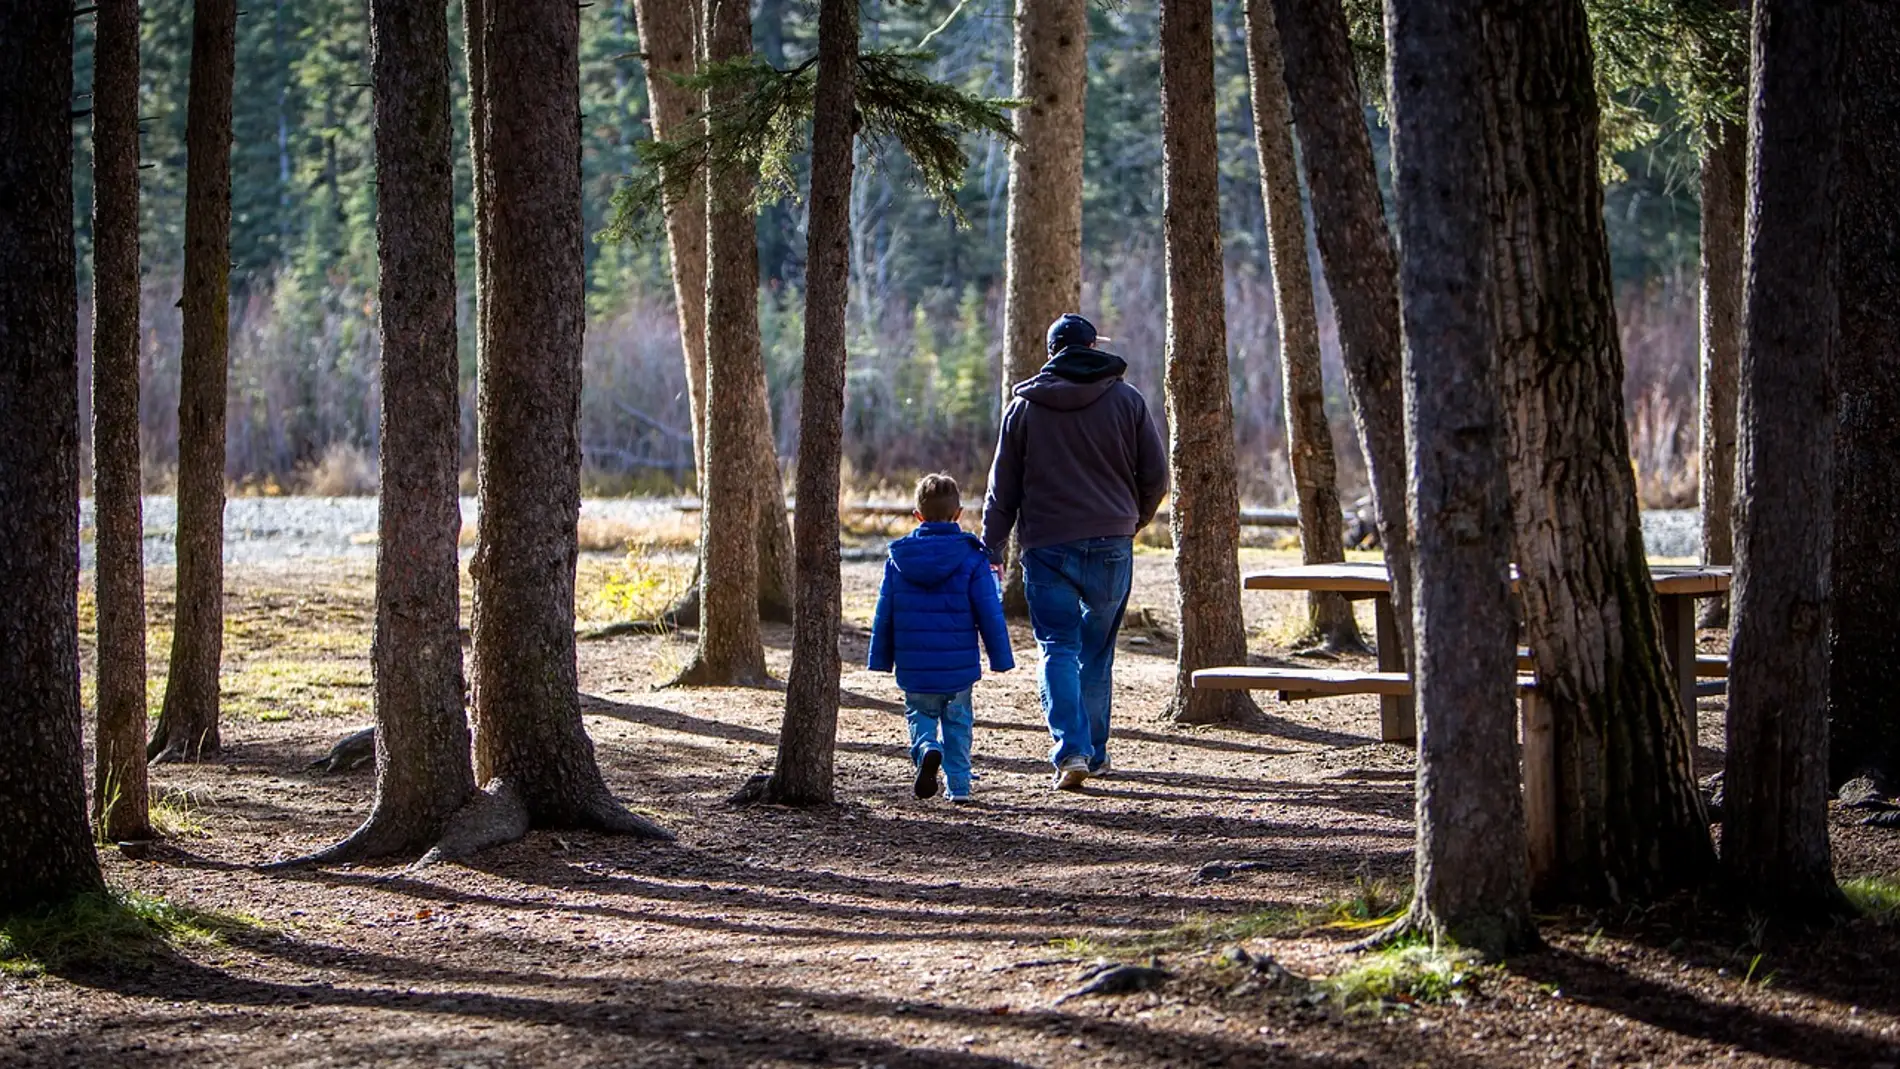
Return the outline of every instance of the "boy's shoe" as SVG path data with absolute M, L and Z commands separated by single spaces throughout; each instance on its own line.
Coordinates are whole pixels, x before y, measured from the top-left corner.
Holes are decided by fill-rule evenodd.
M 973 796 L 969 793 L 947 793 L 946 798 L 948 802 L 954 805 L 968 805 L 974 802 Z
M 1080 791 L 1090 774 L 1087 758 L 1076 756 L 1065 760 L 1059 765 L 1053 786 L 1055 790 Z
M 920 761 L 914 784 L 914 796 L 920 799 L 928 798 L 936 795 L 939 791 L 939 780 L 938 775 L 942 761 L 942 755 L 940 751 L 932 749 L 926 751 Z

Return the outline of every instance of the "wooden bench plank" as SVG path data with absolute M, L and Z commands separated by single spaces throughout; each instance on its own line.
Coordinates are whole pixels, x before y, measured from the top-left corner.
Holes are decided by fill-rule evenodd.
M 1406 696 L 1412 693 L 1412 682 L 1404 673 L 1364 672 L 1329 669 L 1301 669 L 1255 666 L 1232 666 L 1197 670 L 1191 676 L 1192 686 L 1202 689 L 1231 690 L 1273 690 L 1288 693 L 1328 696 L 1363 694 Z

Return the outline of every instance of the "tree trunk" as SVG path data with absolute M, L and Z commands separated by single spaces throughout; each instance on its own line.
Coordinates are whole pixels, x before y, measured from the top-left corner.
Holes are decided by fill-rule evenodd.
M 687 378 L 695 464 L 704 492 L 705 450 L 707 216 L 704 179 L 697 175 L 688 190 L 676 198 L 668 194 L 665 205 L 671 268 Z M 646 63 L 648 90 L 653 109 L 653 135 L 660 140 L 686 138 L 702 120 L 702 94 L 678 85 L 669 75 L 693 73 L 703 41 L 702 10 L 697 3 L 639 0 L 637 16 Z M 775 477 L 759 487 L 759 611 L 761 619 L 789 623 L 792 618 L 793 555 L 781 484 Z M 665 616 L 676 626 L 698 626 L 702 567 L 697 565 L 693 581 Z M 777 455 L 768 419 L 754 439 L 761 470 L 777 474 Z M 757 386 L 764 397 L 765 383 L 762 364 Z
M 1489 306 L 1484 119 L 1473 103 L 1486 90 L 1480 4 L 1422 0 L 1390 0 L 1387 17 L 1404 334 L 1405 410 L 1413 419 L 1411 528 L 1416 536 L 1415 611 L 1419 736 L 1415 897 L 1402 928 L 1423 930 L 1495 957 L 1537 944 L 1528 898 L 1527 854 L 1515 732 L 1513 622 L 1507 578 L 1510 532 L 1504 456 L 1506 425 L 1499 401 L 1496 321 Z
M 1713 848 L 1691 768 L 1687 723 L 1664 660 L 1660 617 L 1643 546 L 1623 405 L 1623 360 L 1617 328 L 1598 168 L 1597 109 L 1591 43 L 1583 0 L 1489 0 L 1486 6 L 1487 127 L 1494 192 L 1490 203 L 1494 285 L 1504 402 L 1509 412 L 1511 501 L 1524 621 L 1544 704 L 1553 722 L 1557 797 L 1554 869 L 1536 874 L 1543 894 L 1595 903 L 1645 902 L 1703 880 L 1714 866 Z
M 1256 708 L 1247 692 L 1192 688 L 1193 670 L 1246 663 L 1247 649 L 1238 564 L 1239 506 L 1226 338 L 1219 203 L 1211 0 L 1163 0 L 1160 13 L 1164 182 L 1164 231 L 1167 289 L 1166 400 L 1170 432 L 1171 524 L 1175 551 L 1180 629 L 1176 682 L 1169 715 L 1179 723 L 1234 723 Z
M 1900 639 L 1891 622 L 1891 606 L 1900 602 L 1900 549 L 1889 529 L 1900 512 L 1900 389 L 1900 223 L 1893 206 L 1900 201 L 1900 23 L 1891 5 L 1860 0 L 1848 9 L 1861 13 L 1846 47 L 1846 86 L 1841 231 L 1854 236 L 1841 249 L 1839 408 L 1836 453 L 1830 695 L 1830 786 L 1869 775 L 1884 795 L 1900 792 L 1900 703 L 1897 698 Z
M 850 215 L 855 129 L 855 77 L 859 36 L 857 0 L 823 0 L 820 10 L 806 276 L 806 307 L 796 523 L 798 606 L 784 717 L 775 767 L 762 792 L 763 800 L 783 804 L 823 803 L 832 801 L 840 671 L 838 643 L 841 624 L 840 544 L 837 519 L 844 405 L 849 279 Z
M 1830 579 L 1832 549 L 1836 355 L 1839 345 L 1837 214 L 1841 150 L 1843 5 L 1812 0 L 1758 0 L 1754 23 L 1750 129 L 1753 142 L 1748 220 L 1749 245 L 1742 359 L 1736 558 L 1727 726 L 1723 861 L 1740 892 L 1765 907 L 1795 915 L 1844 906 L 1832 872 L 1827 820 Z
M 685 685 L 753 684 L 766 678 L 757 604 L 760 587 L 758 511 L 762 486 L 778 487 L 777 465 L 763 471 L 757 437 L 767 422 L 757 312 L 757 245 L 751 206 L 754 179 L 737 168 L 710 176 L 708 203 L 708 264 L 706 297 L 707 411 L 720 411 L 720 420 L 707 419 L 702 473 L 700 638 L 692 662 L 674 682 Z M 749 13 L 743 0 L 707 0 L 708 59 L 715 63 L 751 55 Z M 709 109 L 727 98 L 709 95 Z
M 1304 564 L 1330 563 L 1343 561 L 1343 526 L 1331 429 L 1325 411 L 1318 324 L 1307 253 L 1306 231 L 1278 31 L 1266 0 L 1248 0 L 1245 13 L 1256 146 L 1274 282 L 1285 401 L 1289 463 L 1294 476 Z M 1317 642 L 1328 650 L 1365 650 L 1349 601 L 1337 593 L 1314 592 L 1308 597 L 1308 622 L 1303 642 Z
M 1057 316 L 1080 311 L 1084 131 L 1087 76 L 1087 0 L 1015 0 L 1016 21 L 1013 95 L 1029 104 L 1014 110 L 1014 129 L 1020 141 L 1010 148 L 1007 222 L 1006 281 L 1002 405 L 1009 405 L 1013 385 L 1033 376 L 1046 359 L 1046 330 Z M 1004 594 L 1005 607 L 1014 617 L 1028 614 L 1015 538 Z
M 663 836 L 664 831 L 623 809 L 606 789 L 581 720 L 573 620 L 581 453 L 578 434 L 584 301 L 578 86 L 578 8 L 555 0 L 484 5 L 479 30 L 486 125 L 478 165 L 488 220 L 478 239 L 483 284 L 479 382 L 480 528 L 474 560 L 473 671 L 476 774 L 481 783 L 499 779 L 514 789 L 533 824 Z
M 0 0 L 0 146 L 0 204 L 0 325 L 5 347 L 0 366 L 0 537 L 0 651 L 0 825 L 0 917 L 103 888 L 87 825 L 78 657 L 78 387 L 70 113 L 73 88 L 71 9 L 34 0 Z
M 236 16 L 235 0 L 195 0 L 186 129 L 187 177 L 177 492 L 177 558 L 174 632 L 163 705 L 147 752 L 157 760 L 197 760 L 219 751 L 219 683 L 223 614 L 223 530 L 229 302 L 232 112 Z
M 1747 191 L 1747 129 L 1741 122 L 1710 122 L 1703 131 L 1709 142 L 1702 159 L 1700 185 L 1700 350 L 1699 493 L 1702 523 L 1702 560 L 1710 565 L 1732 564 L 1738 367 L 1740 357 L 1744 267 L 1744 228 Z M 1727 627 L 1728 599 L 1707 598 L 1701 611 L 1701 626 Z M 1736 85 L 1747 86 L 1746 59 L 1738 54 L 1732 76 Z
M 374 91 L 382 341 L 379 530 L 373 659 L 377 789 L 369 818 L 348 839 L 318 856 L 323 861 L 344 861 L 423 852 L 439 841 L 451 818 L 474 794 L 459 635 L 459 414 L 447 0 L 418 3 L 370 0 L 371 63 Z
M 147 765 L 146 620 L 142 550 L 142 476 L 139 431 L 140 268 L 138 94 L 139 90 L 139 0 L 101 0 L 97 14 L 93 79 L 93 271 L 94 291 L 92 417 L 96 544 L 97 694 L 93 819 L 100 835 L 115 842 L 151 838 Z
M 1339 0 L 1273 0 L 1290 100 L 1311 199 L 1316 239 L 1333 304 L 1356 430 L 1365 457 L 1384 557 L 1392 578 L 1398 629 L 1407 664 L 1412 665 L 1412 555 L 1407 523 L 1407 453 L 1397 268 L 1391 234 L 1387 227 L 1344 14 Z
M 694 73 L 700 49 L 699 4 L 677 0 L 636 0 L 636 15 L 644 61 L 653 137 L 659 140 L 677 140 L 698 132 L 703 127 L 702 94 L 677 83 L 673 77 Z M 704 445 L 706 221 L 704 181 L 696 172 L 691 186 L 677 197 L 667 193 L 664 202 L 670 265 L 684 358 L 696 473 L 705 471 Z

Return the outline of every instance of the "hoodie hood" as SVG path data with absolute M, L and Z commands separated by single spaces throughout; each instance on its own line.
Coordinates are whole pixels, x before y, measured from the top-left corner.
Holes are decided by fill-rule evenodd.
M 935 587 L 956 574 L 973 554 L 984 551 L 981 540 L 965 531 L 955 522 L 925 522 L 913 533 L 890 544 L 889 557 L 895 568 L 911 583 L 920 587 Z
M 1074 410 L 1087 407 L 1109 392 L 1126 372 L 1127 362 L 1119 356 L 1088 347 L 1070 346 L 1056 353 L 1035 376 L 1017 385 L 1012 393 L 1043 407 L 1059 410 Z

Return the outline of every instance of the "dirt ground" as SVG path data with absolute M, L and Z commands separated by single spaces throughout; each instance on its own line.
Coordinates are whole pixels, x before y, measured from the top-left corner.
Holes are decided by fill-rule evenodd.
M 262 874 L 252 866 L 336 841 L 368 812 L 370 772 L 324 776 L 304 768 L 344 731 L 368 722 L 369 567 L 365 562 L 234 567 L 229 576 L 226 755 L 208 766 L 157 768 L 153 787 L 183 831 L 137 861 L 110 847 L 101 853 L 112 884 L 254 921 L 253 929 L 152 962 L 0 982 L 0 1066 L 113 1065 L 1189 1066 L 1900 1065 L 1900 932 L 1867 922 L 1795 936 L 1690 901 L 1638 915 L 1543 917 L 1548 950 L 1469 976 L 1456 1003 L 1345 1011 L 1300 982 L 1350 965 L 1354 918 L 1392 910 L 1411 874 L 1412 754 L 1378 741 L 1371 698 L 1280 704 L 1263 695 L 1261 717 L 1241 729 L 1178 729 L 1160 718 L 1171 674 L 1172 580 L 1165 552 L 1139 554 L 1135 604 L 1152 608 L 1164 631 L 1130 629 L 1118 660 L 1113 774 L 1079 795 L 1051 792 L 1028 631 L 1014 635 L 1026 667 L 977 689 L 976 806 L 912 799 L 899 698 L 890 679 L 860 670 L 879 564 L 848 563 L 838 807 L 731 809 L 723 799 L 770 760 L 781 700 L 776 690 L 655 690 L 683 660 L 691 635 L 610 638 L 580 646 L 588 727 L 615 793 L 678 831 L 673 844 L 544 831 L 461 864 Z M 1063 999 L 1097 956 L 1143 961 L 1153 953 L 1175 977 L 1156 991 Z M 1900 834 L 1859 828 L 1839 815 L 1834 839 L 1842 877 L 1900 872 Z M 582 610 L 662 585 L 670 564 L 584 565 Z M 1246 594 L 1258 656 L 1284 656 L 1295 595 Z M 1704 703 L 1700 764 L 1720 767 L 1720 701 Z M 1218 960 L 1234 944 L 1282 966 L 1290 979 Z M 789 629 L 768 628 L 768 661 L 781 679 L 788 664 Z M 152 573 L 154 625 L 169 619 L 169 572 Z M 169 634 L 154 626 L 152 675 L 157 696 Z M 1199 879 L 1205 864 L 1256 862 L 1221 879 Z M 1247 550 L 1246 566 L 1290 560 L 1289 554 Z

